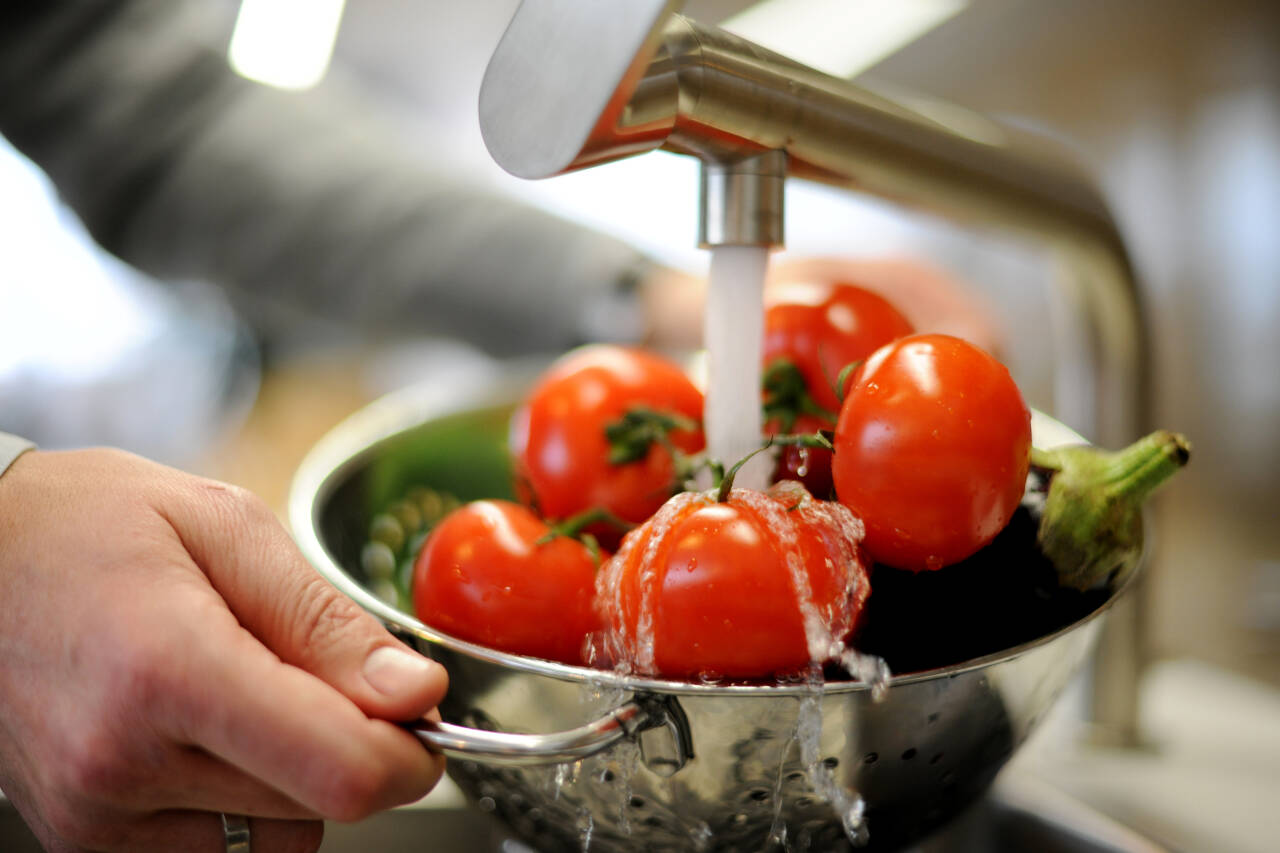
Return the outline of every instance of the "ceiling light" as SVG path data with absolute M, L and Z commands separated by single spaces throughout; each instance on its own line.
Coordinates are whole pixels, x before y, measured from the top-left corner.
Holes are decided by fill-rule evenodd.
M 962 11 L 967 0 L 764 0 L 721 23 L 722 28 L 752 42 L 831 75 L 844 78 L 853 77 Z
M 229 48 L 228 59 L 233 69 L 242 76 L 275 87 L 293 90 L 311 88 L 323 78 L 329 65 L 343 8 L 343 0 L 242 0 Z

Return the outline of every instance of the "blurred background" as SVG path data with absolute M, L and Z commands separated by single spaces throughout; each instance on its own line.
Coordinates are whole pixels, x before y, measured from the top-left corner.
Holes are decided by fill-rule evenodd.
M 1268 0 L 863 0 L 752 3 L 741 0 L 690 0 L 683 13 L 706 23 L 717 23 L 800 60 L 877 87 L 925 94 L 1039 129 L 1063 139 L 1096 176 L 1113 206 L 1136 262 L 1152 332 L 1154 423 L 1187 433 L 1195 446 L 1194 462 L 1156 504 L 1147 632 L 1157 659 L 1198 662 L 1266 689 L 1280 689 L 1280 523 L 1280 279 L 1280 5 Z M 109 443 L 253 488 L 282 511 L 291 473 L 311 443 L 338 420 L 379 394 L 428 377 L 472 377 L 497 368 L 481 347 L 446 335 L 380 337 L 307 320 L 269 322 L 210 280 L 158 281 L 99 250 L 42 172 L 7 144 L 0 153 L 0 427 L 49 447 Z M 322 3 L 217 0 L 200 12 L 201 33 L 240 72 L 297 94 L 360 103 L 354 123 L 373 115 L 407 168 L 439 169 L 620 238 L 663 264 L 701 274 L 708 259 L 696 246 L 697 168 L 693 160 L 657 153 L 543 182 L 519 182 L 492 164 L 479 135 L 476 101 L 484 66 L 516 5 L 515 0 L 326 0 Z M 999 322 L 1006 358 L 1032 404 L 1051 410 L 1050 365 L 1045 361 L 1049 276 L 1035 248 L 994 242 L 868 199 L 793 181 L 787 191 L 787 257 L 917 258 L 963 283 Z

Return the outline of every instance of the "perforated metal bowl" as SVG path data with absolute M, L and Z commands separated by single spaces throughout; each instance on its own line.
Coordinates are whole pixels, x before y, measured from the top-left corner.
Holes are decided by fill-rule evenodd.
M 1114 592 L 1076 622 L 1020 645 L 950 666 L 893 677 L 879 702 L 863 682 L 829 682 L 819 691 L 805 684 L 719 685 L 635 678 L 498 652 L 451 638 L 380 601 L 365 588 L 359 557 L 371 516 L 413 485 L 427 485 L 467 499 L 510 494 L 505 439 L 508 415 L 531 377 L 515 371 L 502 381 L 463 390 L 429 385 L 396 392 L 352 416 L 317 444 L 297 473 L 290 499 L 290 519 L 300 547 L 322 574 L 407 642 L 443 663 L 450 673 L 450 690 L 441 710 L 445 725 L 418 725 L 424 741 L 450 755 L 449 773 L 481 808 L 493 812 L 539 851 L 732 850 L 836 850 L 848 845 L 843 813 L 863 807 L 868 849 L 892 850 L 932 831 L 980 795 L 1037 723 L 1084 660 Z M 1032 428 L 1039 447 L 1080 440 L 1065 427 L 1037 413 Z

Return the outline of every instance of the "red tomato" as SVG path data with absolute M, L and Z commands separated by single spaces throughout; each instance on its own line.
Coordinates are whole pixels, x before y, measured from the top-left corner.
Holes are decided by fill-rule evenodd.
M 875 561 L 911 571 L 934 569 L 960 561 L 989 543 L 1011 518 L 1024 492 L 1031 443 L 1030 412 L 1007 369 L 989 354 L 963 340 L 946 335 L 926 334 L 902 338 L 876 351 L 856 373 L 835 429 L 833 472 L 837 495 L 866 525 L 866 549 Z
M 511 421 L 510 447 L 514 457 L 518 494 L 546 518 L 564 519 L 591 508 L 604 508 L 625 521 L 637 523 L 651 516 L 680 486 L 670 451 L 656 441 L 635 461 L 615 465 L 609 458 L 611 446 L 604 430 L 637 408 L 675 415 L 700 424 L 704 397 L 678 365 L 646 351 L 609 345 L 593 345 L 573 351 L 559 360 L 544 374 Z M 671 444 L 690 455 L 702 449 L 704 440 L 701 430 L 677 429 L 669 434 Z
M 880 346 L 915 330 L 902 314 L 880 295 L 849 283 L 790 283 L 770 289 L 766 311 L 763 352 L 765 366 L 779 358 L 786 358 L 800 368 L 815 403 L 835 414 L 841 405 L 833 386 L 841 371 L 849 364 L 864 359 Z
M 606 564 L 599 578 L 598 601 L 608 623 L 609 655 L 641 674 L 681 677 L 712 674 L 732 678 L 755 678 L 803 670 L 810 662 L 823 662 L 840 651 L 840 643 L 852 633 L 870 590 L 867 572 L 858 548 L 863 526 L 842 505 L 815 500 L 797 484 L 788 482 L 766 493 L 737 489 L 726 502 L 716 502 L 715 493 L 683 493 L 672 498 L 652 519 L 626 536 L 618 554 Z
M 593 603 L 597 562 L 586 546 L 574 539 L 559 536 L 539 545 L 550 529 L 524 506 L 505 501 L 478 501 L 466 505 L 445 517 L 431 532 L 415 562 L 412 592 L 415 611 L 423 622 L 458 638 L 504 651 L 576 664 L 581 663 L 587 634 L 598 630 L 601 624 Z

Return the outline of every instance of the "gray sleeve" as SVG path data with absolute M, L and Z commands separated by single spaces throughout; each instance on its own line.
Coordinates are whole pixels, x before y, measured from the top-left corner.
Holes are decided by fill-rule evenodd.
M 199 278 L 224 285 L 266 315 L 276 308 L 306 310 L 359 329 L 454 334 L 497 352 L 562 348 L 582 340 L 590 305 L 613 299 L 647 262 L 629 246 L 478 188 L 407 148 L 406 138 L 332 86 L 304 94 L 282 93 L 244 81 L 229 71 L 223 53 L 225 30 L 206 4 L 172 0 L 83 0 L 71 2 L 15 0 L 0 9 L 0 133 L 45 170 L 103 247 L 161 279 Z
M 27 451 L 35 448 L 35 444 L 18 436 L 0 432 L 0 476 L 2 476 L 12 463 L 22 454 Z

